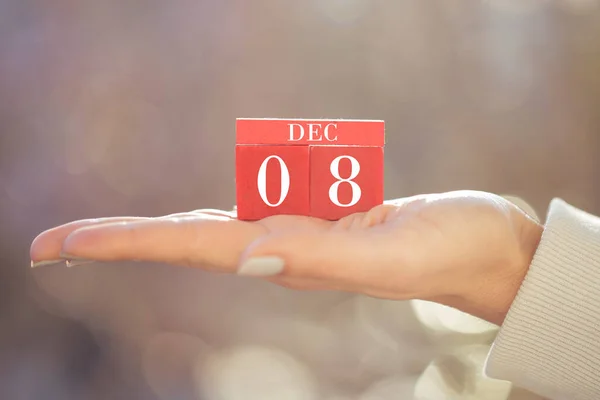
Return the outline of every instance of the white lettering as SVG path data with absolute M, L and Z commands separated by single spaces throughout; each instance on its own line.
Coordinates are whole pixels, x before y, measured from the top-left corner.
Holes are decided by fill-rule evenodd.
M 351 207 L 355 205 L 360 201 L 362 193 L 359 185 L 353 181 L 359 174 L 361 169 L 360 164 L 354 157 L 348 156 L 340 156 L 333 160 L 330 167 L 330 171 L 333 177 L 338 180 L 330 187 L 329 194 L 330 200 L 339 207 Z M 352 199 L 350 203 L 346 204 L 342 204 L 339 200 L 339 188 L 342 183 L 350 183 L 352 190 Z M 339 169 L 341 159 L 348 159 L 351 163 L 351 173 L 349 178 L 341 178 Z
M 291 123 L 292 124 L 288 124 L 290 128 L 289 135 L 289 141 L 299 141 L 303 139 L 304 135 L 304 130 L 303 126 L 299 124 L 295 124 Z M 294 133 L 294 127 L 296 127 L 300 130 L 298 138 L 295 138 Z
M 308 124 L 309 130 L 309 141 L 322 141 L 322 137 L 319 132 L 319 128 L 321 128 L 321 124 L 314 124 L 310 123 Z M 312 136 L 315 135 L 317 136 Z
M 261 165 L 258 174 L 258 178 L 257 182 L 258 186 L 258 190 L 261 198 L 265 204 L 271 207 L 278 207 L 284 202 L 289 192 L 290 186 L 290 176 L 289 171 L 284 161 L 279 156 L 273 155 L 266 158 Z M 270 203 L 267 197 L 267 168 L 268 164 L 271 159 L 275 159 L 279 161 L 281 172 L 281 189 L 280 198 L 278 202 L 274 204 Z
M 330 138 L 329 135 L 329 128 L 332 127 L 335 129 L 337 129 L 337 124 L 333 123 L 327 124 L 324 130 L 324 135 L 327 141 L 335 141 L 339 140 L 337 134 L 334 138 Z

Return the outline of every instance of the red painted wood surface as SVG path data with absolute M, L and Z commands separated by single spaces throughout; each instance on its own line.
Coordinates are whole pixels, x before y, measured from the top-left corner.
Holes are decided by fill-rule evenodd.
M 309 215 L 309 146 L 289 146 L 237 145 L 236 150 L 236 165 L 237 207 L 238 219 L 245 220 L 258 220 L 273 215 L 285 214 L 294 215 Z
M 374 207 L 383 203 L 384 197 L 384 153 L 382 147 L 349 147 L 312 146 L 310 154 L 310 215 L 315 217 L 332 220 L 336 220 L 353 213 L 367 211 Z
M 236 119 L 236 144 L 267 144 L 290 145 L 343 145 L 372 146 L 383 147 L 385 142 L 384 121 L 352 120 L 312 120 L 290 119 Z
M 238 119 L 236 123 L 237 134 L 236 161 L 237 211 L 239 220 L 257 220 L 274 215 L 307 215 L 330 220 L 337 220 L 353 213 L 367 211 L 383 202 L 384 190 L 384 121 L 330 120 Z

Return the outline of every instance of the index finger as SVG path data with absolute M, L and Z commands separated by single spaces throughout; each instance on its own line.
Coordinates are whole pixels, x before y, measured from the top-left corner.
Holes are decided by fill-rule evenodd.
M 45 231 L 38 235 L 33 241 L 30 247 L 30 259 L 33 266 L 56 263 L 62 260 L 60 254 L 61 248 L 64 241 L 72 232 L 88 226 L 128 221 L 135 221 L 148 219 L 144 217 L 110 217 L 108 218 L 100 218 L 80 220 L 71 222 Z
M 198 215 L 193 216 L 118 222 L 79 229 L 70 234 L 63 243 L 62 256 L 66 258 L 79 258 L 100 261 L 125 261 L 130 260 L 156 262 L 206 268 L 210 266 L 224 272 L 234 272 L 240 257 L 247 246 L 260 236 L 268 232 L 267 228 L 258 224 L 215 215 Z

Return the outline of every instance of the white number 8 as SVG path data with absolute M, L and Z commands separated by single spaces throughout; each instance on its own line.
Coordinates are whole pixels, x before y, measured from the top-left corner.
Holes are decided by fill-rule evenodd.
M 338 180 L 330 187 L 329 193 L 329 197 L 332 202 L 339 207 L 351 207 L 355 205 L 360 201 L 362 193 L 360 186 L 356 182 L 352 181 L 359 175 L 361 167 L 359 162 L 354 157 L 348 156 L 340 156 L 333 160 L 330 166 L 330 171 L 333 177 Z M 350 184 L 352 189 L 352 199 L 350 203 L 346 204 L 342 204 L 339 200 L 338 194 L 340 185 L 344 182 Z M 351 172 L 349 178 L 342 178 L 339 171 L 339 167 L 341 159 L 348 159 L 351 163 Z
M 333 160 L 330 166 L 330 172 L 337 181 L 329 188 L 329 197 L 333 204 L 339 207 L 351 207 L 355 205 L 360 201 L 362 194 L 361 188 L 357 183 L 353 181 L 359 174 L 361 169 L 359 161 L 354 157 L 343 155 Z M 290 175 L 287 166 L 282 158 L 275 155 L 273 155 L 266 158 L 261 165 L 259 169 L 257 183 L 260 196 L 264 203 L 271 207 L 278 207 L 286 200 L 290 187 Z M 281 191 L 279 201 L 274 204 L 269 202 L 267 195 L 267 167 L 271 159 L 275 159 L 279 162 L 281 170 Z M 347 204 L 342 204 L 339 200 L 339 188 L 342 183 L 347 183 L 351 185 L 352 191 L 352 200 Z M 343 178 L 340 176 L 339 167 L 342 159 L 348 159 L 351 163 L 351 172 L 349 178 Z

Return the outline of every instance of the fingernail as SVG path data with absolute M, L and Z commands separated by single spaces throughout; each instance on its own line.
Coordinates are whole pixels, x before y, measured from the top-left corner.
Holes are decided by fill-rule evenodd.
M 61 252 L 60 255 L 62 258 L 67 260 L 74 261 L 89 261 L 89 259 L 84 258 L 73 255 L 67 253 Z
M 66 253 L 62 253 L 60 254 L 65 260 L 66 258 L 66 266 L 70 268 L 70 267 L 74 267 L 89 264 L 96 262 L 95 260 L 92 260 L 75 256 Z
M 70 268 L 93 263 L 96 261 L 92 260 L 79 259 L 77 260 L 67 260 L 66 265 L 66 266 Z
M 52 260 L 40 261 L 34 262 L 32 259 L 30 264 L 31 268 L 34 268 L 42 266 L 56 264 L 64 262 L 66 260 L 59 259 L 61 260 Z
M 259 277 L 266 276 L 271 276 L 279 274 L 283 271 L 285 263 L 283 259 L 273 256 L 269 256 L 265 257 L 260 257 L 250 258 L 241 265 L 238 270 L 238 275 L 249 276 L 255 276 Z

